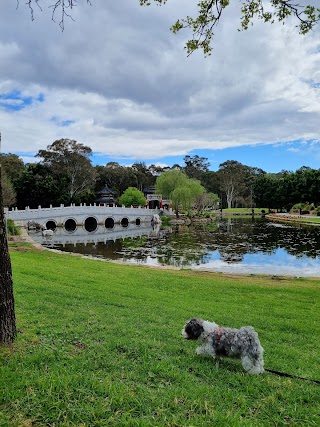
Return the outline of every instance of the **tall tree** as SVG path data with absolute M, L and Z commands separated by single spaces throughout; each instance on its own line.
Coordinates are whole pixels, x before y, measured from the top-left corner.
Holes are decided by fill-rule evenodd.
M 225 193 L 228 208 L 234 207 L 236 201 L 239 197 L 244 191 L 246 187 L 246 179 L 248 172 L 248 166 L 243 165 L 239 162 L 231 160 L 232 161 L 227 161 L 219 165 L 219 169 L 218 173 L 220 186 L 221 191 Z
M 144 162 L 137 162 L 132 165 L 132 169 L 136 178 L 136 184 L 135 186 L 141 191 L 146 187 L 152 184 L 153 180 L 152 174 L 151 173 Z
M 93 188 L 95 183 L 96 173 L 89 158 L 92 152 L 91 148 L 80 143 L 74 140 L 66 139 L 61 139 L 55 141 L 44 150 L 39 150 L 37 156 L 43 158 L 43 164 L 48 165 L 56 175 L 67 177 L 67 189 L 70 201 L 74 202 Z
M 162 195 L 165 198 L 171 199 L 173 207 L 177 216 L 179 208 L 188 209 L 192 206 L 193 202 L 204 192 L 204 188 L 201 185 L 199 181 L 193 179 L 189 179 L 184 172 L 177 170 L 171 170 L 161 174 L 156 181 L 156 187 L 157 193 Z
M 19 209 L 25 209 L 25 207 L 36 208 L 40 205 L 43 207 L 56 206 L 62 203 L 67 203 L 69 200 L 69 196 L 65 193 L 67 184 L 67 179 L 62 176 L 59 177 L 53 173 L 49 166 L 39 163 L 35 164 L 28 164 L 26 167 L 14 181 L 14 186 L 17 196 L 17 200 L 16 204 Z
M 214 171 L 209 171 L 203 174 L 202 181 L 201 181 L 205 188 L 207 192 L 215 193 L 216 194 L 220 194 L 219 179 L 218 172 Z
M 217 208 L 219 204 L 220 200 L 219 196 L 217 194 L 204 192 L 204 193 L 197 197 L 194 204 L 198 211 L 200 213 L 206 209 L 207 208 Z
M 296 184 L 295 187 L 295 192 L 300 196 L 300 200 L 296 200 L 295 203 L 304 202 L 314 203 L 314 204 L 318 205 L 320 201 L 320 194 L 319 190 L 320 186 L 320 170 L 315 170 L 309 167 L 303 166 L 294 173 L 294 180 Z
M 19 173 L 23 171 L 25 167 L 24 162 L 17 155 L 9 153 L 7 154 L 1 153 L 0 156 L 0 162 L 3 168 L 3 172 L 12 183 L 13 183 L 15 178 L 19 175 Z
M 1 247 L 0 254 L 0 343 L 12 343 L 16 335 L 16 322 L 14 304 L 13 284 L 11 263 L 8 246 L 5 220 L 3 204 L 2 185 L 2 178 L 1 180 L 2 168 L 0 164 L 0 249 Z
M 255 206 L 254 199 L 254 186 L 256 181 L 260 175 L 265 174 L 265 170 L 264 172 L 261 168 L 255 167 L 245 166 L 246 170 L 244 174 L 244 183 L 245 187 L 244 191 L 242 195 L 243 201 L 244 206 L 249 207 L 247 206 L 253 207 Z
M 6 175 L 7 174 L 2 173 L 2 183 L 3 203 L 4 207 L 10 207 L 15 204 L 16 200 L 16 193 L 13 186 L 11 182 Z
M 283 192 L 281 182 L 281 177 L 276 174 L 268 174 L 262 174 L 258 176 L 254 184 L 253 191 L 254 196 L 254 200 L 257 205 L 261 207 L 266 207 L 270 209 L 277 209 L 283 206 L 283 203 L 287 203 L 282 199 Z
M 115 192 L 116 196 L 120 196 L 128 187 L 135 187 L 137 182 L 136 177 L 134 170 L 130 167 L 122 166 L 116 162 L 110 162 L 103 166 L 97 166 L 95 167 L 97 174 L 96 187 L 96 191 L 100 190 L 107 184 L 109 188 Z
M 149 169 L 149 171 L 152 176 L 151 184 L 149 185 L 155 185 L 156 179 L 163 171 L 164 173 L 164 168 L 160 166 L 157 166 L 153 164 L 151 164 L 148 169 Z
M 202 183 L 202 179 L 205 173 L 209 171 L 209 169 L 210 163 L 209 163 L 207 158 L 198 156 L 199 155 L 191 156 L 188 155 L 184 157 L 185 166 L 186 165 L 184 169 L 186 174 L 189 178 L 193 178 L 201 181 Z
M 282 170 L 280 173 L 259 175 L 254 185 L 254 194 L 255 202 L 261 206 L 265 206 L 271 208 L 290 210 L 294 204 L 303 203 L 313 204 L 318 207 L 320 200 L 320 195 L 319 191 L 320 185 L 320 171 L 303 166 L 295 172 Z

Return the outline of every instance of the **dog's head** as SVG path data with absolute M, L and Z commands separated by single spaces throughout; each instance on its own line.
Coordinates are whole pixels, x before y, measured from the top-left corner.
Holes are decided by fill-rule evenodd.
M 204 331 L 203 322 L 203 320 L 198 318 L 193 318 L 187 322 L 182 330 L 182 336 L 187 339 L 192 340 L 197 340 Z

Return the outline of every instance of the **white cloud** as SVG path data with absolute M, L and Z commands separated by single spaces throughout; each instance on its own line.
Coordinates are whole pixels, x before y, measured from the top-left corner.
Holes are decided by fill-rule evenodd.
M 0 19 L 0 94 L 12 90 L 20 90 L 23 95 L 36 98 L 40 93 L 44 95 L 44 102 L 35 102 L 19 111 L 11 112 L 0 106 L 0 119 L 4 151 L 34 154 L 60 137 L 72 138 L 89 145 L 95 152 L 111 156 L 145 160 L 177 155 L 184 155 L 195 149 L 222 149 L 228 147 L 272 143 L 302 139 L 319 139 L 320 90 L 307 82 L 319 80 L 320 57 L 317 31 L 302 38 L 293 27 L 258 23 L 246 32 L 238 32 L 239 20 L 237 16 L 238 6 L 231 6 L 216 31 L 214 52 L 210 58 L 204 58 L 200 52 L 187 58 L 182 47 L 186 34 L 174 37 L 167 28 L 178 18 L 188 13 L 185 0 L 177 0 L 162 7 L 140 8 L 137 1 L 119 0 L 112 2 L 97 0 L 91 8 L 80 4 L 74 12 L 75 22 L 67 21 L 64 33 L 51 21 L 49 12 L 37 13 L 36 21 L 31 22 L 24 4 L 17 11 L 10 5 L 4 6 Z

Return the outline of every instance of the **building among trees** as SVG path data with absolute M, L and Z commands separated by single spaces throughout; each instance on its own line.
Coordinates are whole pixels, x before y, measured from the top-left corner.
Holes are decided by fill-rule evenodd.
M 96 192 L 96 196 L 95 203 L 102 205 L 105 204 L 110 206 L 114 206 L 115 204 L 115 200 L 114 198 L 115 194 L 113 190 L 106 184 L 105 185 L 101 190 Z

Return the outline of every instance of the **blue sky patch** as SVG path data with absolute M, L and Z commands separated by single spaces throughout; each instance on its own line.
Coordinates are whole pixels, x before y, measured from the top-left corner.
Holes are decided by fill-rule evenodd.
M 59 117 L 55 116 L 53 116 L 50 120 L 58 126 L 61 127 L 67 127 L 75 123 L 75 120 L 63 120 Z
M 245 165 L 260 168 L 266 172 L 278 173 L 285 169 L 291 171 L 295 171 L 304 166 L 308 166 L 315 169 L 319 169 L 320 159 L 320 145 L 318 140 L 296 140 L 269 144 L 244 145 L 239 147 L 233 147 L 222 149 L 198 149 L 187 153 L 192 156 L 196 155 L 207 158 L 210 164 L 209 170 L 217 171 L 220 164 L 229 160 L 235 160 Z M 147 159 L 139 158 L 128 158 L 104 155 L 93 151 L 92 162 L 95 165 L 104 165 L 111 161 L 117 162 L 122 165 L 131 165 L 136 162 L 143 161 L 148 165 L 152 164 L 159 164 L 171 166 L 176 163 L 184 166 L 184 155 L 178 156 L 164 156 L 161 158 L 151 158 Z
M 19 111 L 31 105 L 35 102 L 44 102 L 45 98 L 43 93 L 38 94 L 36 97 L 28 96 L 23 95 L 20 90 L 14 90 L 7 93 L 0 94 L 0 107 L 8 111 Z
M 305 79 L 304 82 L 307 83 L 310 87 L 318 89 L 320 88 L 320 82 L 315 81 L 311 79 Z
M 45 100 L 45 95 L 43 93 L 39 93 L 39 94 L 36 98 L 37 101 L 40 102 L 44 102 Z

